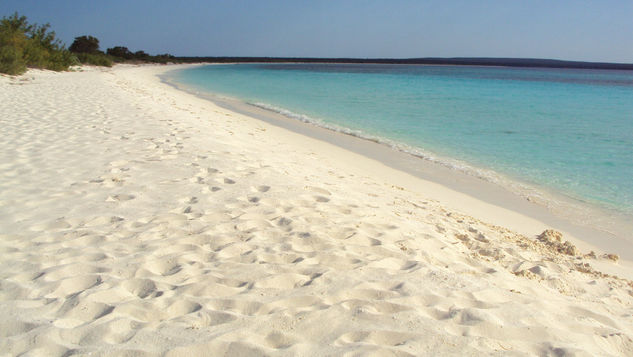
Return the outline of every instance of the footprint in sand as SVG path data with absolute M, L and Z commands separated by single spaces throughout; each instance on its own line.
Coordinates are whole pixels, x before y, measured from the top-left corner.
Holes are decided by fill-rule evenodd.
M 296 339 L 288 335 L 276 331 L 266 336 L 265 340 L 265 344 L 269 347 L 275 349 L 285 349 L 290 347 L 296 343 Z
M 102 303 L 88 301 L 84 301 L 74 298 L 69 298 L 62 306 L 57 313 L 67 319 L 79 320 L 85 322 L 91 322 L 111 313 L 114 309 L 114 306 Z
M 124 160 L 119 160 L 117 161 L 113 161 L 109 163 L 110 166 L 116 168 L 116 167 L 120 167 L 124 166 L 128 164 L 128 161 Z
M 292 219 L 287 218 L 283 217 L 282 217 L 277 220 L 277 225 L 280 226 L 288 226 L 292 223 Z
M 195 183 L 204 183 L 204 179 L 211 175 L 212 175 L 220 171 L 214 168 L 204 168 L 199 170 L 198 174 L 197 174 L 190 180 Z M 197 166 L 195 162 L 190 165 Z
M 145 264 L 144 268 L 150 272 L 156 275 L 161 276 L 168 276 L 173 275 L 179 272 L 183 268 L 175 259 L 171 258 L 165 258 L 163 257 Z
M 157 289 L 156 285 L 154 281 L 150 279 L 140 279 L 136 278 L 136 279 L 127 280 L 122 284 L 123 288 L 132 294 L 142 299 L 149 296 L 154 293 Z
M 124 172 L 131 170 L 130 169 L 126 167 L 117 167 L 110 169 L 110 173 L 116 174 Z
M 194 196 L 190 197 L 187 197 L 180 200 L 182 202 L 188 204 L 195 204 L 199 202 L 198 198 Z
M 165 309 L 166 317 L 169 318 L 173 318 L 188 314 L 194 312 L 198 311 L 203 307 L 199 304 L 194 302 L 180 299 Z
M 379 345 L 394 346 L 402 345 L 414 336 L 414 334 L 398 332 L 399 331 L 382 331 L 356 331 L 344 334 L 336 341 L 336 345 L 343 345 L 353 343 L 359 343 Z
M 126 201 L 134 199 L 135 197 L 134 195 L 124 194 L 117 194 L 115 195 L 111 195 L 105 200 L 108 202 Z
M 318 193 L 322 195 L 330 196 L 332 194 L 329 191 L 324 189 L 312 186 L 305 186 L 304 188 L 313 192 Z
M 202 184 L 206 184 L 205 177 L 206 176 L 195 176 L 194 179 L 195 179 L 195 183 Z

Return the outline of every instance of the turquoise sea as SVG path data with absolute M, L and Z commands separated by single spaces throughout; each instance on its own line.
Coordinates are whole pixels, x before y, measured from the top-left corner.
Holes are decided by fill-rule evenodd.
M 174 80 L 196 90 L 236 99 L 307 122 L 385 143 L 394 147 L 492 181 L 509 180 L 533 187 L 555 191 L 579 200 L 628 214 L 633 214 L 633 71 L 406 65 L 304 64 L 235 64 L 201 66 L 172 73 Z

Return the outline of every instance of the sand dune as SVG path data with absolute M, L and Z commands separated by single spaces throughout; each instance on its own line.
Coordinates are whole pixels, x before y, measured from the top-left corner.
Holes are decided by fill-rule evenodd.
M 537 225 L 529 236 L 506 229 L 503 221 L 483 222 L 475 212 L 460 212 L 423 193 L 432 184 L 399 173 L 369 159 L 226 110 L 160 83 L 155 74 L 174 68 L 120 66 L 105 70 L 85 68 L 83 72 L 63 73 L 32 71 L 19 78 L 0 77 L 0 278 L 0 351 L 7 355 L 161 355 L 173 356 L 306 355 L 535 355 L 556 356 L 633 355 L 633 284 L 610 273 L 625 276 L 628 262 L 614 262 L 597 253 L 596 257 L 565 255 L 555 237 L 536 238 L 542 227 Z M 607 266 L 607 275 L 592 266 Z

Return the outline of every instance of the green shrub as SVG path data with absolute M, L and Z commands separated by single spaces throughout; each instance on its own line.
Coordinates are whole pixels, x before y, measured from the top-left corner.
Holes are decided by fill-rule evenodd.
M 67 70 L 71 66 L 80 64 L 76 56 L 67 50 L 60 50 L 62 51 L 57 51 L 52 54 L 50 60 L 47 65 L 46 69 L 56 71 L 60 71 Z
M 8 46 L 2 46 L 0 49 L 0 72 L 5 73 L 11 75 L 16 75 L 24 73 L 26 70 L 26 63 L 22 57 L 22 55 L 20 51 L 14 47 Z
M 55 32 L 49 31 L 50 25 L 46 24 L 41 26 L 34 24 L 29 24 L 26 17 L 15 14 L 8 17 L 3 17 L 0 21 L 0 72 L 16 75 L 25 72 L 27 67 L 47 69 L 59 71 L 67 70 L 69 66 L 76 63 L 76 58 L 68 51 L 64 47 L 60 40 L 56 38 Z
M 113 56 L 116 60 L 129 60 L 134 58 L 134 54 L 126 47 L 122 46 L 114 46 L 116 47 L 108 48 L 106 52 L 109 56 Z
M 14 75 L 23 73 L 26 69 L 26 61 L 23 55 L 26 44 L 28 39 L 25 33 L 30 29 L 25 17 L 20 17 L 17 13 L 9 17 L 3 17 L 0 21 L 0 72 Z
M 108 49 L 106 54 L 99 50 L 99 40 L 92 36 L 77 36 L 68 50 L 50 29 L 50 25 L 29 24 L 25 16 L 19 16 L 17 12 L 0 20 L 0 72 L 14 75 L 24 73 L 28 67 L 60 71 L 67 70 L 69 66 L 81 63 L 86 64 L 111 67 L 114 61 L 120 62 L 132 60 L 138 62 L 166 63 L 175 60 L 174 56 L 167 54 L 152 56 L 141 50 L 132 52 L 124 46 L 119 46 Z
M 113 57 L 106 54 L 99 50 L 99 40 L 92 36 L 77 36 L 68 50 L 73 53 L 82 64 L 111 67 L 113 64 Z
M 76 55 L 79 61 L 83 64 L 88 64 L 92 65 L 101 66 L 111 67 L 113 63 L 110 57 L 102 53 L 77 53 Z

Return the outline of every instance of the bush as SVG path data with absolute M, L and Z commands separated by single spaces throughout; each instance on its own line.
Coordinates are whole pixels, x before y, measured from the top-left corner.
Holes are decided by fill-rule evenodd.
M 57 51 L 52 53 L 47 67 L 45 68 L 54 71 L 62 71 L 66 70 L 71 66 L 80 64 L 78 58 L 68 50 L 63 50 L 61 51 Z
M 134 58 L 140 60 L 148 60 L 150 56 L 150 55 L 145 52 L 146 51 L 141 50 L 134 52 Z
M 23 73 L 26 69 L 26 61 L 23 54 L 28 40 L 26 33 L 30 28 L 25 17 L 21 17 L 16 13 L 9 17 L 3 17 L 0 21 L 0 72 L 6 73 L 14 75 Z
M 78 53 L 77 56 L 78 59 L 81 63 L 99 66 L 111 67 L 113 63 L 112 59 L 108 56 L 102 53 Z
M 134 54 L 126 47 L 120 46 L 116 46 L 112 48 L 108 48 L 106 52 L 108 55 L 128 60 L 134 58 Z
M 164 64 L 170 62 L 176 61 L 176 59 L 173 55 L 166 53 L 153 56 L 149 54 L 142 50 L 134 52 L 130 51 L 127 47 L 121 46 L 115 46 L 107 49 L 106 53 L 110 56 L 113 61 L 118 62 L 123 62 L 130 61 L 134 63 L 160 63 Z
M 83 64 L 111 67 L 113 64 L 113 57 L 105 54 L 101 51 L 99 51 L 99 40 L 92 36 L 79 36 L 81 37 L 76 37 L 69 50 L 74 53 L 79 61 Z
M 16 48 L 8 46 L 2 46 L 0 49 L 0 72 L 5 73 L 11 75 L 16 75 L 24 73 L 26 70 L 26 63 L 23 59 L 21 53 Z
M 49 31 L 50 25 L 46 24 L 41 26 L 34 24 L 29 24 L 26 17 L 15 14 L 8 17 L 3 17 L 0 21 L 0 72 L 14 75 L 24 73 L 27 67 L 41 68 L 59 71 L 67 70 L 69 66 L 76 63 L 76 58 L 64 48 L 60 40 L 56 38 L 55 32 Z

